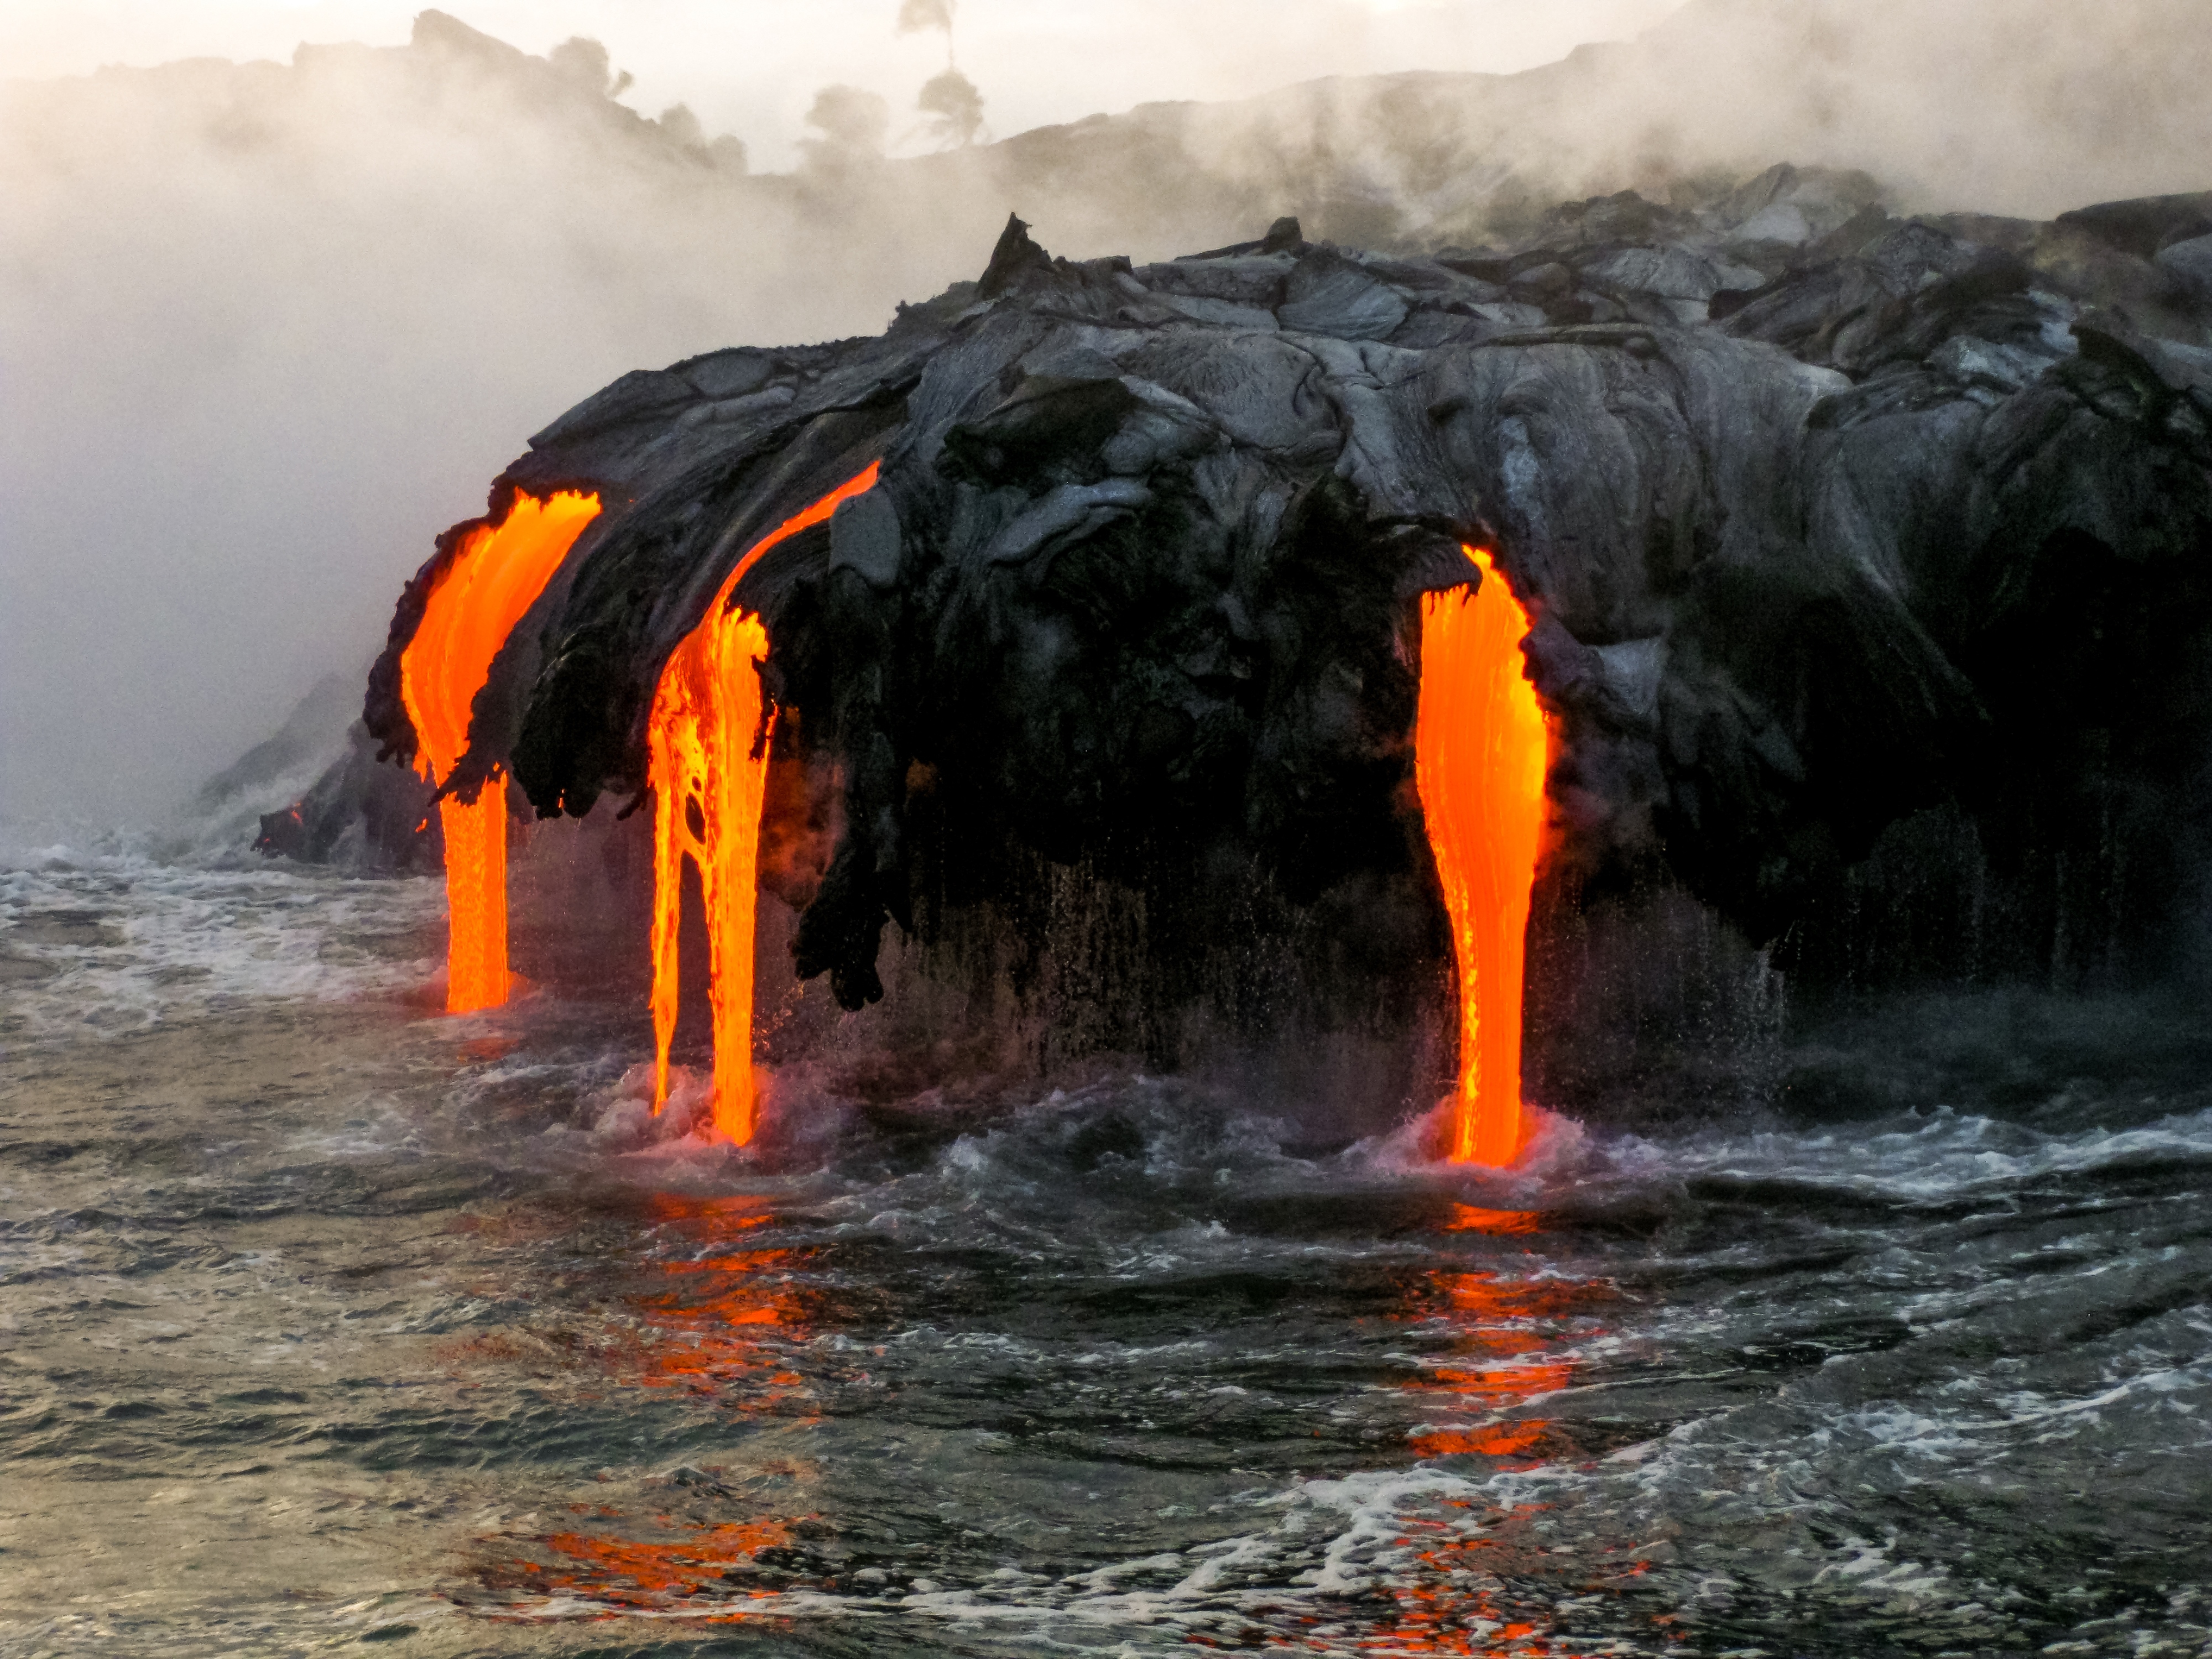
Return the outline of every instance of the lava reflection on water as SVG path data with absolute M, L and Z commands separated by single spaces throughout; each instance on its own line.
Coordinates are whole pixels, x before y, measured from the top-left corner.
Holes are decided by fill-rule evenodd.
M 1547 1328 L 1584 1310 L 1602 1291 L 1600 1285 L 1567 1281 L 1508 1279 L 1490 1270 L 1431 1273 L 1425 1288 L 1431 1306 L 1441 1301 L 1440 1316 L 1455 1329 L 1447 1363 L 1427 1368 L 1408 1389 L 1443 1418 L 1415 1428 L 1409 1437 L 1422 1457 L 1474 1453 L 1498 1458 L 1528 1453 L 1544 1439 L 1548 1425 L 1543 1419 L 1517 1415 L 1528 1401 L 1568 1386 L 1571 1362 L 1543 1356 L 1549 1344 Z
M 519 494 L 503 522 L 471 530 L 433 579 L 422 617 L 401 658 L 401 696 L 417 740 L 417 768 L 430 782 L 443 787 L 467 750 L 473 702 L 513 629 L 539 596 L 580 534 L 601 510 L 597 495 L 563 491 L 544 501 Z M 471 801 L 446 796 L 440 803 L 450 913 L 447 1011 L 458 1014 L 503 1005 L 509 996 L 506 878 L 507 816 L 504 775 L 495 770 Z
M 678 1390 L 721 1410 L 802 1431 L 816 1421 L 803 1377 L 789 1368 L 812 1328 L 788 1281 L 800 1251 L 741 1247 L 780 1218 L 773 1204 L 753 1197 L 656 1194 L 645 1200 L 649 1252 L 607 1263 L 610 1322 L 596 1340 L 565 1346 L 567 1363 L 603 1373 L 616 1387 Z M 633 1513 L 605 1504 L 570 1503 L 574 1522 L 562 1530 L 477 1539 L 471 1589 L 460 1597 L 481 1614 L 495 1619 L 679 1617 L 694 1623 L 722 1624 L 755 1617 L 755 1602 L 809 1584 L 795 1581 L 776 1552 L 788 1549 L 807 1516 L 769 1513 L 729 1520 L 730 1505 L 762 1483 L 760 1468 L 723 1480 L 723 1469 L 684 1467 L 658 1483 L 664 1488 L 648 1512 Z M 477 1362 L 509 1359 L 500 1346 L 455 1353 Z M 779 1473 L 805 1485 L 811 1470 L 786 1464 Z
M 1540 1231 L 1541 1212 L 1534 1212 L 1495 1210 L 1455 1203 L 1443 1230 L 1449 1232 L 1476 1232 L 1492 1235 L 1526 1235 Z
M 623 1298 L 641 1319 L 648 1340 L 636 1353 L 629 1379 L 647 1387 L 682 1386 L 716 1392 L 738 1389 L 719 1401 L 738 1410 L 762 1410 L 783 1402 L 780 1391 L 798 1382 L 786 1369 L 790 1345 L 805 1340 L 809 1322 L 789 1286 L 798 1253 L 789 1249 L 744 1248 L 754 1232 L 775 1222 L 778 1212 L 766 1200 L 744 1196 L 713 1198 L 660 1194 L 650 1198 L 648 1211 L 662 1248 L 641 1265 L 647 1277 Z
M 1544 819 L 1544 788 L 1552 744 L 1547 720 L 1527 674 L 1521 647 L 1532 623 L 1485 549 L 1463 549 L 1481 573 L 1479 586 L 1423 595 L 1422 659 L 1416 732 L 1416 780 L 1451 927 L 1461 1000 L 1460 1078 L 1445 1149 L 1451 1160 L 1501 1166 L 1512 1163 L 1522 1146 L 1521 1057 L 1526 933 Z
M 730 1582 L 757 1569 L 759 1552 L 788 1546 L 792 1532 L 780 1521 L 684 1525 L 665 1514 L 640 1522 L 612 1510 L 579 1504 L 573 1510 L 658 1537 L 616 1536 L 604 1531 L 571 1531 L 504 1540 L 512 1554 L 479 1571 L 479 1582 L 494 1593 L 519 1599 L 508 1617 L 544 1618 L 547 1602 L 580 1601 L 582 1617 L 611 1619 L 641 1611 L 663 1614 L 680 1609 L 708 1624 L 744 1618 L 745 1601 L 775 1595 L 780 1587 Z
M 649 773 L 655 804 L 655 896 L 652 932 L 656 1114 L 668 1099 L 670 1054 L 681 1003 L 678 980 L 682 875 L 687 856 L 699 872 L 708 934 L 714 1055 L 713 1131 L 717 1139 L 744 1146 L 753 1135 L 758 1103 L 752 1057 L 757 860 L 774 711 L 766 702 L 757 670 L 770 646 L 762 618 L 733 605 L 736 585 L 771 547 L 830 518 L 842 502 L 874 488 L 880 464 L 873 464 L 749 547 L 718 591 L 700 623 L 678 644 L 660 674 L 649 727 Z
M 1405 1389 L 1429 1419 L 1409 1431 L 1408 1442 L 1417 1458 L 1480 1457 L 1498 1474 L 1534 1472 L 1562 1450 L 1562 1425 L 1528 1413 L 1529 1405 L 1571 1384 L 1577 1364 L 1559 1344 L 1598 1334 L 1589 1324 L 1592 1310 L 1615 1293 L 1607 1280 L 1516 1277 L 1510 1270 L 1486 1267 L 1428 1270 L 1413 1283 L 1408 1318 L 1444 1333 L 1447 1346 Z M 1538 1654 L 1568 1659 L 1584 1650 L 1558 1632 L 1549 1610 L 1564 1588 L 1535 1589 L 1552 1573 L 1540 1538 L 1545 1504 L 1449 1496 L 1449 1486 L 1395 1519 L 1400 1566 L 1379 1589 L 1392 1610 L 1360 1633 L 1359 1652 L 1474 1656 Z M 1540 1214 L 1454 1204 L 1442 1222 L 1443 1232 L 1512 1238 L 1543 1231 Z M 1531 1255 L 1529 1266 L 1544 1272 L 1542 1259 Z
M 1572 1363 L 1544 1355 L 1562 1322 L 1584 1316 L 1608 1288 L 1597 1281 L 1511 1279 L 1486 1268 L 1470 1271 L 1434 1271 L 1425 1276 L 1418 1304 L 1426 1318 L 1439 1319 L 1453 1329 L 1449 1363 L 1429 1367 L 1411 1390 L 1450 1413 L 1450 1420 L 1418 1427 L 1410 1437 L 1424 1457 L 1465 1453 L 1501 1457 L 1525 1452 L 1541 1441 L 1547 1425 L 1542 1419 L 1511 1417 L 1525 1402 L 1568 1386 Z M 1504 1237 L 1528 1236 L 1541 1231 L 1540 1212 L 1498 1210 L 1454 1203 L 1443 1223 L 1443 1231 Z M 1492 1419 L 1469 1424 L 1469 1416 Z

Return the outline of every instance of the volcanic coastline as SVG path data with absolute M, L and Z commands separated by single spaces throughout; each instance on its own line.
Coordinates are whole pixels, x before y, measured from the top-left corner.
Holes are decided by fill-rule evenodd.
M 663 668 L 717 605 L 765 624 L 762 889 L 793 913 L 792 965 L 854 1009 L 880 997 L 887 922 L 968 1031 L 1022 1030 L 1040 1066 L 1110 1051 L 1178 1070 L 1228 1053 L 1382 1101 L 1418 1098 L 1449 1073 L 1451 943 L 1413 784 L 1421 596 L 1479 582 L 1468 551 L 1488 556 L 1529 617 L 1527 669 L 1555 729 L 1547 839 L 1528 933 L 1531 1097 L 1586 1106 L 1650 1061 L 1638 1033 L 1685 1024 L 1683 983 L 1703 975 L 1716 1034 L 1785 981 L 1793 998 L 1944 983 L 2127 986 L 2200 972 L 2212 694 L 2212 194 L 2103 204 L 2051 221 L 1890 216 L 1870 179 L 1782 167 L 1735 187 L 1663 204 L 1629 193 L 1559 205 L 1511 246 L 1385 254 L 1310 240 L 1287 219 L 1258 240 L 1157 264 L 1053 258 L 1012 220 L 981 279 L 901 310 L 882 337 L 790 349 L 736 348 L 623 377 L 538 433 L 403 595 L 353 750 L 302 803 L 264 822 L 264 850 L 414 868 L 439 858 L 399 672 L 432 588 L 470 535 L 566 490 L 604 503 L 491 663 L 447 796 L 510 787 L 516 805 L 603 826 L 650 799 L 649 732 Z M 794 534 L 773 533 L 869 470 L 872 487 Z

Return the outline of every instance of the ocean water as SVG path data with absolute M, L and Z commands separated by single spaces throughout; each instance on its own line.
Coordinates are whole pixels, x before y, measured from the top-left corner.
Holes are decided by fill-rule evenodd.
M 436 885 L 47 846 L 0 861 L 0 1650 L 11 1655 L 388 1654 L 1139 1655 L 1206 1649 L 1333 1655 L 2212 1655 L 2212 1077 L 2037 1062 L 2009 1078 L 2002 1108 L 1947 1099 L 1938 1074 L 1878 1116 L 1839 1123 L 1770 1113 L 1660 1133 L 1548 1119 L 1526 1169 L 1497 1176 L 1428 1165 L 1412 1132 L 1341 1146 L 1243 1100 L 1126 1070 L 1000 1099 L 988 1112 L 930 1097 L 888 1111 L 793 1072 L 769 1078 L 776 1125 L 757 1157 L 712 1149 L 684 1133 L 696 1086 L 659 1122 L 643 1110 L 644 1017 L 628 992 L 544 988 L 496 1015 L 449 1021 L 428 1011 L 443 903 Z

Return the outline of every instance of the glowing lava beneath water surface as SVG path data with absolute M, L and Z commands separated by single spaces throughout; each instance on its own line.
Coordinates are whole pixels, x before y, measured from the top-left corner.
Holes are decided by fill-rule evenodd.
M 504 521 L 471 531 L 433 581 L 420 623 L 401 657 L 401 696 L 418 741 L 417 768 L 432 784 L 443 787 L 467 750 L 472 704 L 510 632 L 541 593 L 582 531 L 601 511 L 597 495 L 563 491 L 544 501 L 519 494 Z M 507 824 L 504 773 L 495 771 L 470 802 L 449 796 L 440 799 L 449 908 L 447 1012 L 463 1013 L 504 1005 L 509 995 L 506 878 Z
M 1422 668 L 1416 732 L 1416 780 L 1452 931 L 1461 1004 L 1460 1077 L 1447 1137 L 1451 1160 L 1504 1167 L 1518 1156 L 1523 1132 L 1521 1072 L 1526 933 L 1545 817 L 1544 791 L 1551 750 L 1550 732 L 1519 649 L 1532 624 L 1486 550 L 1463 549 L 1482 574 L 1480 586 L 1422 596 Z
M 714 1060 L 713 1124 L 715 1138 L 744 1146 L 753 1137 L 757 1101 L 751 1054 L 758 846 L 774 713 L 765 703 L 757 669 L 770 645 L 762 618 L 733 605 L 737 583 L 775 544 L 830 518 L 839 506 L 875 487 L 880 464 L 873 465 L 748 548 L 714 597 L 701 622 L 672 652 L 658 683 L 649 726 L 649 777 L 655 804 L 655 891 L 652 933 L 656 1115 L 667 1099 L 671 1048 L 679 1012 L 678 965 L 683 866 L 687 855 L 699 871 L 708 945 Z

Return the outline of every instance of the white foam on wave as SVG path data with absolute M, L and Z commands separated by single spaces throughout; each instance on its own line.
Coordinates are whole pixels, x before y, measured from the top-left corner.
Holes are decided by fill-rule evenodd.
M 1665 1144 L 1632 1135 L 1592 1143 L 1601 1169 L 1614 1178 L 1643 1180 L 1695 1176 L 1791 1183 L 1850 1196 L 1907 1204 L 1946 1201 L 2056 1175 L 2078 1175 L 2142 1159 L 2212 1159 L 2212 1109 L 2176 1115 L 2148 1125 L 2118 1130 L 2094 1126 L 2057 1132 L 1939 1108 L 1905 1121 L 1855 1128 L 1765 1130 L 1747 1135 L 1702 1134 Z
M 1449 1096 L 1427 1112 L 1408 1119 L 1387 1133 L 1356 1142 L 1336 1159 L 1337 1167 L 1353 1178 L 1452 1188 L 1455 1194 L 1498 1209 L 1539 1208 L 1558 1198 L 1602 1164 L 1599 1141 L 1578 1120 L 1536 1106 L 1528 1107 L 1524 1142 L 1518 1158 L 1507 1168 L 1451 1163 L 1443 1157 L 1446 1121 L 1455 1104 Z
M 1692 1344 L 1685 1334 L 1747 1316 L 1739 1304 L 1629 1304 L 1606 1316 L 1604 1331 L 1517 1311 L 1450 1316 L 1473 1334 L 1482 1320 L 1545 1341 L 1480 1361 L 1494 1383 L 1527 1376 L 1494 1413 L 1472 1398 L 1423 1429 L 1484 1425 L 1495 1414 L 1560 1413 L 1569 1395 L 1648 1382 L 1654 1355 L 1709 1349 L 1711 1370 L 1666 1381 L 1739 1380 L 1686 1406 L 1698 1414 L 1619 1450 L 1516 1462 L 1465 1453 L 1330 1478 L 1257 1486 L 1225 1499 L 1232 1536 L 1085 1564 L 1065 1576 L 939 1572 L 902 1595 L 795 1590 L 737 1603 L 719 1591 L 632 1609 L 595 1599 L 501 1604 L 500 1617 L 772 1618 L 939 1622 L 977 1652 L 1158 1652 L 1200 1640 L 1334 1655 L 1462 1650 L 1521 1653 L 1572 1630 L 1577 1652 L 1679 1652 L 1666 1633 L 1619 1635 L 1630 1620 L 1759 1606 L 1761 1573 L 1786 1578 L 1812 1620 L 1827 1607 L 1954 1626 L 1970 1648 L 1988 1588 L 1923 1539 L 1883 1531 L 1879 1507 L 1859 1496 L 1941 1480 L 2020 1484 L 2055 1436 L 2076 1438 L 2084 1460 L 2132 1443 L 2186 1456 L 2212 1426 L 2212 1331 L 2187 1310 L 2166 1316 L 2165 1349 L 2115 1348 L 2093 1376 L 2025 1391 L 2017 1370 L 1891 1374 L 1878 1362 L 1808 1369 L 1783 1389 L 1747 1389 L 1733 1339 Z M 1039 1273 L 1123 1273 L 1154 1283 L 1238 1259 L 1344 1250 L 1434 1252 L 1437 1240 L 1346 1243 L 1244 1236 L 1182 1205 L 1151 1206 L 1218 1166 L 1318 1193 L 1423 1188 L 1516 1210 L 1643 1194 L 1707 1171 L 1876 1192 L 1900 1204 L 2205 1146 L 2209 1126 L 2187 1117 L 2140 1130 L 2053 1134 L 1946 1114 L 1854 1131 L 1709 1132 L 1672 1145 L 1540 1119 L 1534 1157 L 1506 1173 L 1467 1172 L 1383 1149 L 1307 1161 L 1285 1155 L 1260 1115 L 1198 1112 L 1170 1085 L 1137 1078 L 1058 1096 L 953 1139 L 924 1170 L 823 1196 L 808 1224 L 944 1243 L 970 1234 L 1027 1254 Z M 1074 1352 L 1035 1337 L 920 1328 L 890 1334 L 890 1344 L 956 1351 L 967 1366 L 1036 1378 L 1076 1370 L 1125 1395 L 1162 1353 L 1192 1391 L 1219 1395 L 1229 1387 L 1205 1340 L 1155 1348 L 1090 1341 Z M 1571 1553 L 1622 1601 L 1606 1637 L 1570 1620 L 1577 1598 L 1533 1585 L 1553 1555 Z M 1116 1183 L 1136 1183 L 1144 1221 L 1091 1230 L 1067 1224 L 1076 1206 Z M 1533 1282 L 1589 1273 L 1535 1237 L 1508 1267 L 1485 1257 L 1483 1272 Z M 1143 1136 L 1087 1169 L 1067 1161 L 1079 1136 L 1114 1116 Z M 1693 1553 L 1699 1532 L 1755 1540 L 1723 1564 Z M 2122 1413 L 2173 1414 L 2178 1424 L 2127 1441 Z M 1419 1366 L 1473 1364 L 1429 1346 Z M 1592 1382 L 1546 1389 L 1552 1366 Z M 1976 1297 L 2013 1293 L 2003 1279 L 1966 1287 Z
M 917 1579 L 905 1592 L 872 1595 L 798 1589 L 732 1602 L 724 1595 L 680 1595 L 647 1608 L 558 1595 L 499 1604 L 497 1618 L 552 1620 L 613 1614 L 659 1620 L 744 1618 L 825 1620 L 926 1620 L 970 1633 L 983 1650 L 1109 1652 L 1184 1651 L 1192 1638 L 1273 1646 L 1294 1642 L 1299 1651 L 1328 1656 L 1457 1650 L 1468 1639 L 1495 1653 L 1544 1652 L 1553 1625 L 1484 1559 L 1500 1528 L 1558 1496 L 1559 1482 L 1539 1475 L 1466 1474 L 1425 1466 L 1249 1489 L 1229 1500 L 1255 1524 L 1230 1536 L 1099 1564 L 1058 1578 L 1011 1569 L 957 1586 Z M 1577 1650 L 1631 1656 L 1668 1650 L 1613 1637 Z
M 3 1040 L 21 1043 L 111 1036 L 143 1030 L 165 1020 L 250 1001 L 343 1000 L 419 987 L 438 965 L 410 951 L 414 936 L 434 925 L 443 898 L 434 880 L 357 878 L 276 866 L 229 868 L 167 863 L 124 844 L 92 851 L 61 845 L 16 849 L 0 866 L 0 957 L 9 965 L 9 993 Z

